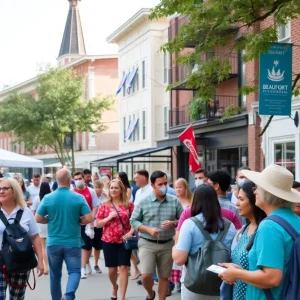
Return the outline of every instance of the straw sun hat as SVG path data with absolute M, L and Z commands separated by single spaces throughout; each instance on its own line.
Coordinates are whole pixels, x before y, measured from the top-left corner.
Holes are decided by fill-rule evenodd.
M 282 167 L 275 164 L 271 164 L 264 169 L 261 173 L 259 172 L 244 170 L 241 171 L 245 176 L 247 178 L 266 191 L 282 199 L 290 202 L 299 203 L 300 201 L 300 192 L 292 188 L 294 178 L 293 174 L 286 169 Z

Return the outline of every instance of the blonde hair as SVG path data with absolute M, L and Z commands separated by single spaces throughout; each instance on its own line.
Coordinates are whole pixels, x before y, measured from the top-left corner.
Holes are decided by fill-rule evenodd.
M 13 195 L 14 199 L 16 205 L 18 205 L 23 208 L 27 207 L 26 202 L 25 202 L 22 190 L 18 181 L 12 178 L 0 178 L 0 183 L 5 182 L 9 182 L 10 186 L 11 187 L 13 191 Z
M 177 179 L 175 183 L 175 188 L 177 184 L 182 184 L 184 187 L 186 191 L 185 197 L 188 201 L 190 204 L 192 201 L 193 195 L 191 191 L 187 181 L 183 178 L 178 178 L 180 179 Z
M 99 178 L 98 172 L 94 172 L 94 175 L 93 173 L 92 178 L 94 182 L 100 179 Z
M 119 179 L 115 179 L 109 182 L 109 189 L 112 183 L 118 183 L 120 190 L 120 198 L 121 202 L 124 207 L 128 207 L 129 205 L 129 200 L 127 196 L 127 190 L 122 182 L 123 181 L 117 180 Z M 109 190 L 108 197 L 105 203 L 112 203 L 112 199 L 113 200 L 110 194 L 110 188 Z
M 104 186 L 103 182 L 102 182 L 98 179 L 99 180 L 95 180 L 93 183 L 95 188 L 103 188 Z

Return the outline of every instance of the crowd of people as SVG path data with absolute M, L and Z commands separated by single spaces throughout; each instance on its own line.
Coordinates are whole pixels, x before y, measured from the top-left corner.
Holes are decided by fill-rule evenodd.
M 93 173 L 88 169 L 73 174 L 66 168 L 59 170 L 54 181 L 52 173 L 44 176 L 34 173 L 31 185 L 26 189 L 23 178 L 0 178 L 0 196 L 1 210 L 8 219 L 13 220 L 20 209 L 24 211 L 20 223 L 30 235 L 38 263 L 38 276 L 50 274 L 50 289 L 52 300 L 73 300 L 81 280 L 88 280 L 89 275 L 93 272 L 100 274 L 99 260 L 102 249 L 111 287 L 110 300 L 120 299 L 125 300 L 129 277 L 145 288 L 146 300 L 165 300 L 175 288 L 180 292 L 182 300 L 197 300 L 220 299 L 229 300 L 280 299 L 293 246 L 293 239 L 283 227 L 268 217 L 277 216 L 285 220 L 300 234 L 300 183 L 295 181 L 292 174 L 284 168 L 276 165 L 270 165 L 260 173 L 251 170 L 247 167 L 241 167 L 237 172 L 234 186 L 230 174 L 223 169 L 210 172 L 200 168 L 194 175 L 196 181 L 191 185 L 182 177 L 173 182 L 171 176 L 161 171 L 155 171 L 150 175 L 147 170 L 137 170 L 134 175 L 134 186 L 131 185 L 125 172 L 118 172 L 114 178 Z M 202 290 L 190 288 L 191 284 L 187 274 L 194 266 L 187 264 L 189 258 L 196 255 L 208 240 L 220 241 L 231 257 L 228 261 L 218 261 L 219 266 L 225 268 L 211 279 L 220 286 L 219 293 L 210 292 L 208 287 Z M 30 271 L 9 274 L 9 285 L 2 269 L 0 269 L 0 299 L 4 299 L 8 285 L 11 299 L 18 300 L 24 299 Z M 61 284 L 63 261 L 68 271 L 68 281 L 65 292 L 62 292 Z M 125 247 L 124 242 L 132 240 L 134 236 L 138 239 L 138 249 Z M 0 220 L 0 242 L 3 237 L 5 226 Z M 158 284 L 157 292 L 153 288 L 155 280 Z M 199 278 L 193 278 L 197 284 Z

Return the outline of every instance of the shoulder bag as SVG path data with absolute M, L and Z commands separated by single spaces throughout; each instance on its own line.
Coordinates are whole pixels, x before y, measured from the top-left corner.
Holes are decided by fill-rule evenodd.
M 124 240 L 123 243 L 126 250 L 134 250 L 138 249 L 138 238 L 135 236 L 133 236 L 127 240 Z M 123 230 L 123 231 L 126 235 L 125 228 L 124 224 L 116 207 L 112 202 L 112 204 L 117 214 L 122 226 Z

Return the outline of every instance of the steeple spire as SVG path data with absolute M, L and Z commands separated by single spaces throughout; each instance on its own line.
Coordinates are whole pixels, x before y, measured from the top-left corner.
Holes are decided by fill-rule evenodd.
M 86 55 L 86 52 L 81 22 L 79 10 L 79 0 L 69 0 L 69 10 L 63 37 L 59 54 L 59 58 L 66 55 L 72 57 L 80 56 L 82 55 Z

